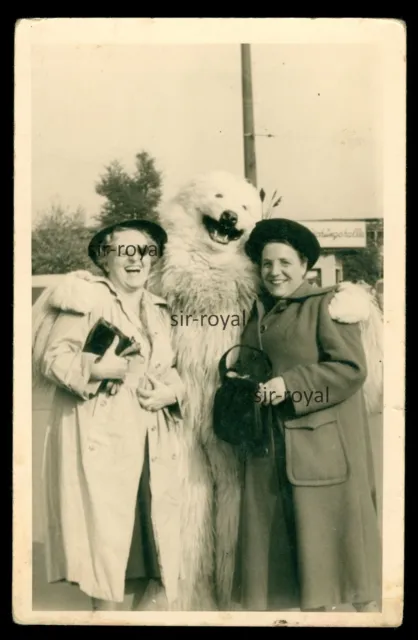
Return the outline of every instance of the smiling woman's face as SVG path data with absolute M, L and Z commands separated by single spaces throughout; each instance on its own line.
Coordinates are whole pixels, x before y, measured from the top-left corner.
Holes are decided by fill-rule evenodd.
M 129 293 L 143 288 L 148 278 L 153 259 L 156 254 L 157 247 L 155 243 L 145 234 L 133 229 L 126 229 L 117 231 L 113 233 L 111 240 L 106 250 L 106 257 L 103 264 L 109 278 L 116 288 L 124 292 Z
M 286 244 L 275 242 L 267 244 L 263 249 L 261 261 L 261 276 L 264 286 L 271 295 L 275 297 L 285 297 L 291 295 L 302 283 L 307 270 L 307 262 L 301 258 L 294 248 Z

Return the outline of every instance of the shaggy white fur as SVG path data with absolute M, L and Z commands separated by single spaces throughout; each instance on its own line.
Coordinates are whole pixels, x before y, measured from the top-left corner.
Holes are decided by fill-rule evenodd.
M 89 313 L 93 307 L 98 297 L 105 294 L 104 286 L 95 284 L 96 279 L 94 275 L 84 270 L 67 273 L 57 285 L 45 289 L 36 301 L 32 308 L 32 388 L 48 392 L 55 386 L 43 377 L 40 369 L 42 357 L 47 344 L 47 340 L 60 310 L 82 315 Z
M 369 415 L 382 411 L 383 407 L 383 314 L 376 299 L 363 287 L 349 282 L 345 282 L 340 285 L 338 294 L 331 301 L 329 307 L 330 315 L 334 320 L 344 323 L 359 322 L 368 370 L 366 380 L 363 389 L 367 411 Z
M 173 328 L 173 340 L 179 371 L 186 385 L 188 400 L 185 429 L 188 447 L 183 463 L 187 466 L 188 481 L 184 491 L 183 542 L 182 574 L 184 582 L 182 609 L 208 609 L 228 607 L 232 583 L 235 544 L 238 524 L 239 492 L 237 460 L 231 447 L 215 438 L 212 427 L 213 398 L 218 382 L 217 363 L 224 352 L 232 345 L 238 343 L 243 326 L 233 326 L 232 316 L 242 317 L 242 311 L 248 315 L 257 292 L 257 276 L 254 268 L 244 254 L 243 245 L 254 225 L 261 216 L 261 202 L 256 190 L 241 178 L 220 171 L 198 177 L 185 186 L 161 214 L 160 219 L 168 234 L 169 239 L 164 256 L 153 273 L 150 285 L 155 292 L 167 299 L 173 315 L 178 315 L 178 325 Z M 204 215 L 217 222 L 224 211 L 234 212 L 237 217 L 236 228 L 243 232 L 240 238 L 225 244 L 214 241 L 204 225 Z M 229 314 L 231 321 L 225 326 L 209 326 L 202 315 L 222 314 L 225 319 Z M 188 326 L 180 325 L 180 315 L 193 317 Z

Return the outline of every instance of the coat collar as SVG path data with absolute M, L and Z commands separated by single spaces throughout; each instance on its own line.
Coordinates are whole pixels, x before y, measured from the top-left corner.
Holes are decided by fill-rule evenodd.
M 154 305 L 163 306 L 169 306 L 166 300 L 152 293 L 145 288 L 143 291 L 143 296 L 146 301 Z M 103 276 L 97 276 L 94 278 L 96 282 L 99 282 L 107 286 L 110 291 L 118 298 L 118 292 L 111 281 L 107 278 Z
M 329 292 L 333 291 L 337 288 L 335 286 L 323 287 L 316 287 L 312 286 L 309 282 L 305 280 L 291 295 L 287 297 L 282 299 L 283 301 L 298 300 L 302 300 L 311 297 L 322 295 Z
M 123 298 L 110 280 L 104 276 L 98 276 L 93 279 L 98 283 L 103 284 L 115 298 L 119 304 L 122 310 L 131 323 L 139 329 L 137 330 L 142 330 L 143 324 L 143 318 L 141 318 L 141 314 L 143 313 L 147 314 L 147 310 L 151 311 L 152 308 L 159 307 L 168 307 L 167 302 L 163 299 L 150 292 L 144 287 L 140 301 L 140 305 L 136 314 L 131 307 L 127 305 Z
M 273 301 L 272 297 L 267 294 L 261 294 L 259 299 L 256 304 L 259 313 L 262 316 L 266 314 L 279 313 L 287 309 L 290 304 L 297 301 L 300 302 L 311 297 L 320 296 L 332 291 L 335 291 L 336 287 L 335 286 L 325 287 L 313 287 L 308 281 L 304 281 L 293 293 L 288 296 Z

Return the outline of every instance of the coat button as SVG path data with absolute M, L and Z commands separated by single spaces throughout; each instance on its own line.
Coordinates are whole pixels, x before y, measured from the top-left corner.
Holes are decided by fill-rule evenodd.
M 151 460 L 151 462 L 155 462 L 156 461 L 156 457 L 152 457 Z
M 155 367 L 158 369 L 159 367 L 160 369 L 161 364 L 160 363 L 156 363 Z
M 172 457 L 173 460 L 175 460 L 177 456 L 175 455 L 177 454 L 173 454 Z
M 151 431 L 155 432 L 156 430 L 156 426 L 152 426 L 151 429 Z
M 261 333 L 264 333 L 266 329 L 266 325 L 262 324 L 264 325 L 261 325 L 260 330 Z

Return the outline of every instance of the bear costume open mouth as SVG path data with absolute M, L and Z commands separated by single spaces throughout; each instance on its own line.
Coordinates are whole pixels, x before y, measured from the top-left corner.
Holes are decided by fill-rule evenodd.
M 234 225 L 224 222 L 215 220 L 209 216 L 203 214 L 202 221 L 205 228 L 212 241 L 221 244 L 225 245 L 238 240 L 243 235 L 244 231 L 236 229 Z

